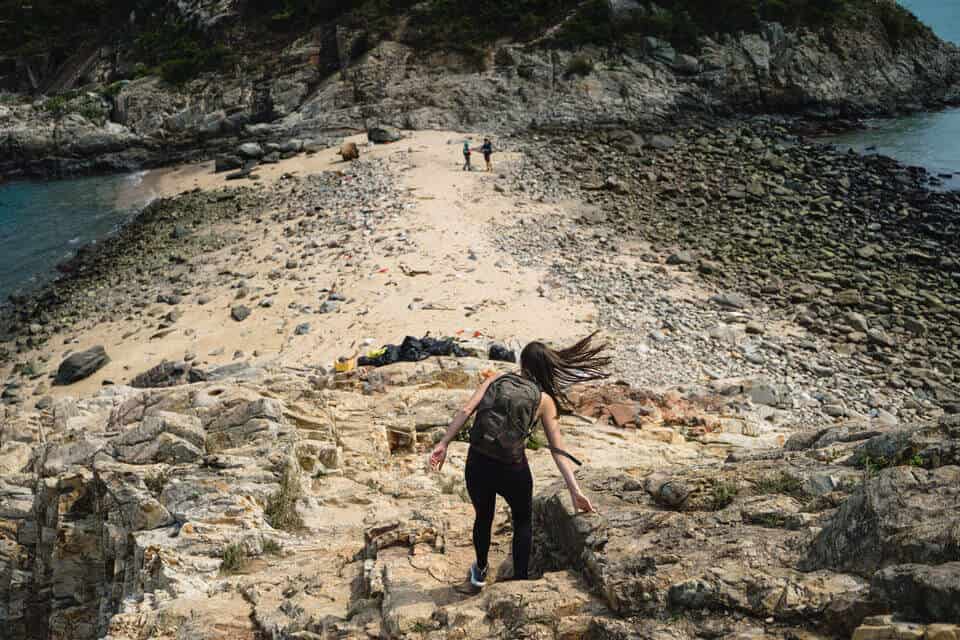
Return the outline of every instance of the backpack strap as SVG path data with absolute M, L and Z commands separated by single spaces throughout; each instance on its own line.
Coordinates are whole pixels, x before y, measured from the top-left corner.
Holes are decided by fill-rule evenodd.
M 566 451 L 552 446 L 548 446 L 549 450 L 554 453 L 565 457 L 572 461 L 578 466 L 583 466 L 583 463 L 571 454 Z
M 567 451 L 548 445 L 547 448 L 553 453 L 566 457 L 578 466 L 583 466 L 583 463 Z M 529 429 L 527 437 L 529 438 L 532 434 L 537 420 L 536 411 L 535 413 Z M 531 381 L 536 385 L 539 391 L 540 388 L 536 381 Z

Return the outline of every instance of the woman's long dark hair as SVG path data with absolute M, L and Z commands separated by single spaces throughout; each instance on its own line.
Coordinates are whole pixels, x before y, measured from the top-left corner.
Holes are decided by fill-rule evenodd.
M 565 392 L 572 384 L 608 378 L 610 374 L 603 370 L 610 365 L 611 358 L 603 354 L 608 348 L 607 343 L 593 344 L 598 332 L 594 332 L 566 349 L 554 350 L 540 342 L 530 342 L 522 351 L 520 361 L 523 374 L 537 382 L 543 392 L 547 393 L 557 405 L 558 409 L 571 407 L 571 403 Z

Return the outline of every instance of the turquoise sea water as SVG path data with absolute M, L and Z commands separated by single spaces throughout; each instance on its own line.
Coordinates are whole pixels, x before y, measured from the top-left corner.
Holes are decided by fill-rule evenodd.
M 72 255 L 79 246 L 103 238 L 147 203 L 148 199 L 140 187 L 142 173 L 45 182 L 24 182 L 0 183 L 0 305 L 5 303 L 10 292 L 34 288 L 55 275 L 55 265 Z
M 892 157 L 906 164 L 922 166 L 935 173 L 955 174 L 952 178 L 944 180 L 944 187 L 950 189 L 960 189 L 960 107 L 935 113 L 922 113 L 895 119 L 870 121 L 868 129 L 832 137 L 828 140 L 842 148 L 849 147 L 861 152 L 882 154 Z M 933 29 L 941 38 L 960 44 L 960 0 L 901 0 L 901 4 L 910 10 Z

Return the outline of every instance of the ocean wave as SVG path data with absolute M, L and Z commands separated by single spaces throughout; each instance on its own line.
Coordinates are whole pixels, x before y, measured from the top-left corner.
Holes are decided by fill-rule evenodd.
M 144 177 L 148 174 L 149 170 L 143 170 L 141 171 L 135 172 L 125 175 L 124 181 L 128 183 L 128 186 L 137 186 L 143 182 Z

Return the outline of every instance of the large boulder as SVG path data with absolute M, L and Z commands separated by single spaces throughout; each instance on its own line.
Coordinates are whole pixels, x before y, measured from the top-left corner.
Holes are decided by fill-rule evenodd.
M 598 515 L 572 514 L 562 482 L 547 488 L 534 497 L 534 568 L 546 571 L 574 567 L 611 610 L 622 616 L 661 617 L 687 610 L 700 617 L 717 611 L 736 612 L 758 619 L 771 618 L 786 622 L 801 620 L 815 625 L 838 594 L 861 592 L 866 586 L 862 578 L 825 571 L 805 574 L 795 570 L 794 550 L 804 533 L 791 530 L 790 520 L 802 521 L 797 501 L 787 496 L 731 497 L 734 473 L 725 478 L 713 468 L 709 473 L 653 474 L 644 481 L 606 471 L 582 471 L 579 480 L 598 510 Z M 712 506 L 703 489 L 714 486 Z M 727 485 L 728 496 L 720 496 L 718 489 Z M 709 530 L 711 535 L 702 537 L 693 532 Z M 750 556 L 749 566 L 743 565 L 745 556 Z
M 344 161 L 351 161 L 359 159 L 360 154 L 358 146 L 353 142 L 345 142 L 341 147 L 339 153 Z
M 801 570 L 831 569 L 869 577 L 882 568 L 893 565 L 911 563 L 936 564 L 960 560 L 960 484 L 960 466 L 946 466 L 930 471 L 915 467 L 905 466 L 885 469 L 876 477 L 866 481 L 843 504 L 816 537 L 799 564 Z
M 368 140 L 373 143 L 380 144 L 395 142 L 403 138 L 401 131 L 394 127 L 383 125 L 372 127 L 368 130 Z
M 260 144 L 253 142 L 248 142 L 240 145 L 237 150 L 241 157 L 251 159 L 259 159 L 264 155 L 264 151 Z
M 960 416 L 943 416 L 937 426 L 908 427 L 877 434 L 867 433 L 870 437 L 853 451 L 846 463 L 863 467 L 908 464 L 918 465 L 928 468 L 953 465 L 960 465 Z
M 63 361 L 59 367 L 56 377 L 56 385 L 68 385 L 88 377 L 110 362 L 103 346 L 95 346 L 88 350 L 72 354 Z
M 935 566 L 916 564 L 895 565 L 884 569 L 876 573 L 871 582 L 871 597 L 904 618 L 917 621 L 960 621 L 960 562 L 951 562 Z

